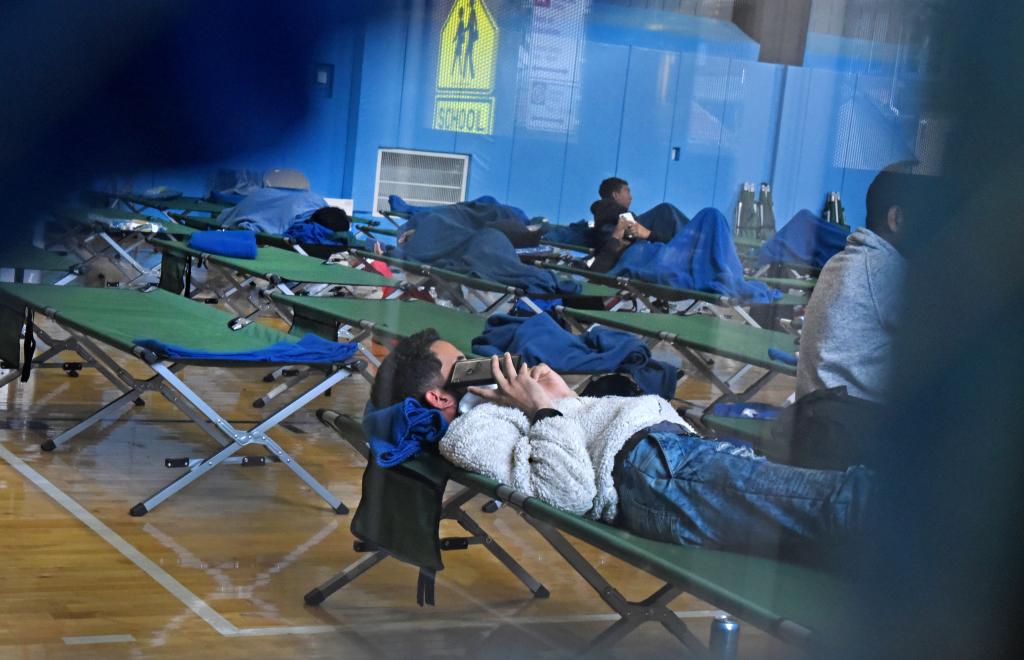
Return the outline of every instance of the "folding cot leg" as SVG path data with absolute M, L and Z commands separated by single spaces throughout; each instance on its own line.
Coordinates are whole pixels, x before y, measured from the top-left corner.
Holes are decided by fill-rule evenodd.
M 348 508 L 325 488 L 290 455 L 267 435 L 266 431 L 278 424 L 335 384 L 351 374 L 349 370 L 338 370 L 283 408 L 247 432 L 236 429 L 174 374 L 176 365 L 169 367 L 161 362 L 149 365 L 167 385 L 180 395 L 212 423 L 230 442 L 210 458 L 197 463 L 186 462 L 190 467 L 186 473 L 145 501 L 138 504 L 130 510 L 133 516 L 144 515 L 165 500 L 203 475 L 243 447 L 252 444 L 266 447 L 277 461 L 281 462 L 293 472 L 312 490 L 327 502 L 336 513 L 348 514 Z M 180 409 L 184 404 L 160 387 L 161 393 Z M 201 425 L 204 430 L 210 431 Z
M 97 233 L 100 239 L 104 241 L 112 250 L 141 275 L 148 271 L 133 258 L 130 254 L 108 235 L 106 231 L 102 231 Z M 125 275 L 129 274 L 121 270 Z
M 253 401 L 252 406 L 255 408 L 263 408 L 272 400 L 282 394 L 310 376 L 314 370 L 307 368 L 300 368 L 297 373 L 273 388 L 264 395 Z
M 305 604 L 312 606 L 318 606 L 334 593 L 353 581 L 388 557 L 387 551 L 379 550 L 361 558 L 319 586 L 306 593 L 304 597 Z
M 133 506 L 130 510 L 130 515 L 136 517 L 143 516 L 161 503 L 199 478 L 241 449 L 244 445 L 236 443 L 231 443 L 209 458 L 194 466 L 189 468 L 187 472 L 166 486 L 146 500 Z
M 455 521 L 474 537 L 481 538 L 483 546 L 519 580 L 528 588 L 535 598 L 548 598 L 550 594 L 549 590 L 535 578 L 504 549 L 500 544 L 487 534 L 471 516 L 459 506 L 454 508 L 449 517 Z
M 664 585 L 648 598 L 638 602 L 629 601 L 604 578 L 588 560 L 581 555 L 563 535 L 552 526 L 535 519 L 524 512 L 523 516 L 597 593 L 602 600 L 621 617 L 590 642 L 580 654 L 584 654 L 599 647 L 609 648 L 645 622 L 659 622 L 689 650 L 700 657 L 707 657 L 708 650 L 689 629 L 668 607 L 669 603 L 684 591 L 680 588 L 669 584 Z

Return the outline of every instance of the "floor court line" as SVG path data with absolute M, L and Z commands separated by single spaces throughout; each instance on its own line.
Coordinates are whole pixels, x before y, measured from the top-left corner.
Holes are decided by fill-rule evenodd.
M 15 471 L 50 497 L 97 535 L 144 572 L 222 636 L 254 637 L 259 636 L 325 634 L 347 631 L 362 622 L 355 621 L 350 625 L 320 625 L 270 626 L 240 629 L 225 618 L 204 601 L 107 526 L 100 520 L 4 446 L 0 439 L 0 455 Z M 503 617 L 495 611 L 496 619 L 469 620 L 459 619 L 423 619 L 395 622 L 376 622 L 372 624 L 375 631 L 413 629 L 477 628 L 504 625 L 522 626 L 613 621 L 620 619 L 616 613 L 533 617 Z M 680 618 L 712 618 L 724 613 L 717 610 L 675 611 Z M 108 643 L 100 641 L 66 641 L 71 640 L 114 638 L 122 642 L 121 635 L 64 638 L 66 644 Z

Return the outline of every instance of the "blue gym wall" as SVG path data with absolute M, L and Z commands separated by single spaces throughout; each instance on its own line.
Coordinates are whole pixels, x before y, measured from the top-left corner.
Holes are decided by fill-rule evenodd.
M 863 225 L 865 190 L 876 172 L 888 163 L 913 156 L 916 125 L 915 87 L 894 77 L 896 54 L 880 45 L 810 33 L 803 67 L 757 63 L 759 46 L 729 22 L 685 14 L 593 3 L 580 29 L 567 29 L 562 38 L 578 44 L 581 59 L 573 81 L 576 91 L 570 120 L 557 130 L 531 128 L 522 118 L 521 106 L 535 102 L 526 74 L 532 6 L 519 0 L 485 0 L 500 28 L 494 132 L 487 136 L 434 130 L 431 126 L 440 27 L 452 3 L 438 0 L 341 27 L 319 48 L 324 62 L 335 65 L 333 97 L 313 97 L 309 120 L 269 153 L 244 154 L 230 162 L 206 165 L 188 173 L 156 173 L 138 183 L 164 184 L 199 194 L 210 170 L 218 166 L 251 168 L 294 167 L 306 172 L 314 190 L 326 196 L 354 197 L 356 210 L 371 211 L 377 150 L 384 146 L 471 154 L 468 198 L 486 194 L 563 224 L 586 217 L 600 179 L 614 175 L 630 181 L 638 210 L 669 200 L 690 215 L 711 204 L 731 217 L 741 182 L 771 181 L 780 225 L 802 207 L 820 211 L 826 191 L 841 192 L 850 225 Z

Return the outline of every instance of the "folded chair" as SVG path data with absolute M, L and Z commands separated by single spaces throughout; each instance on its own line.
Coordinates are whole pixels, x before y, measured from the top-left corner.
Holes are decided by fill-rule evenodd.
M 133 516 L 141 516 L 222 463 L 262 465 L 268 462 L 281 462 L 340 514 L 348 510 L 267 433 L 335 384 L 354 373 L 365 373 L 363 361 L 348 359 L 340 363 L 325 363 L 320 360 L 299 362 L 317 369 L 324 376 L 317 384 L 249 430 L 235 427 L 177 375 L 185 368 L 235 368 L 280 363 L 270 356 L 241 361 L 225 358 L 222 354 L 243 351 L 263 351 L 282 342 L 295 342 L 293 337 L 258 324 L 234 325 L 229 313 L 155 288 L 149 290 L 76 288 L 23 284 L 0 284 L 0 355 L 7 362 L 22 366 L 24 380 L 34 362 L 32 352 L 36 335 L 52 348 L 39 357 L 56 358 L 57 348 L 77 353 L 112 383 L 123 394 L 87 418 L 42 444 L 43 451 L 51 451 L 99 422 L 125 413 L 147 392 L 159 392 L 221 446 L 207 458 L 166 458 L 166 467 L 186 469 L 183 475 L 130 509 Z M 140 339 L 156 340 L 165 344 L 198 348 L 216 355 L 208 357 L 170 358 L 165 348 L 143 348 L 135 342 Z M 137 360 L 154 374 L 149 378 L 136 378 L 114 360 L 108 349 L 116 349 Z M 69 335 L 66 340 L 56 341 L 33 325 L 33 316 L 45 315 Z M 249 445 L 264 447 L 267 453 L 255 456 L 235 457 L 238 452 Z M 25 326 L 24 356 L 19 349 L 19 332 Z M 0 386 L 14 379 L 6 378 Z

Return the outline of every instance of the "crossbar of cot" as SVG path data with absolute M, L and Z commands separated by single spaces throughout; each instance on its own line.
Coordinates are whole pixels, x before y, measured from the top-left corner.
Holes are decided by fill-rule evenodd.
M 106 258 L 126 279 L 126 284 L 132 284 L 151 275 L 159 269 L 159 265 L 147 269 L 140 261 L 137 254 L 155 234 L 127 229 L 119 229 L 99 220 L 83 221 L 68 219 L 75 226 L 70 228 L 65 240 L 66 247 L 81 260 L 81 266 L 84 267 L 102 258 Z M 172 234 L 165 234 L 169 240 L 177 240 Z M 151 221 L 154 219 L 139 217 L 140 221 Z M 58 213 L 57 217 L 63 218 L 68 217 Z M 172 217 L 169 221 L 178 224 Z M 158 231 L 157 235 L 165 233 Z
M 122 394 L 86 418 L 41 445 L 43 451 L 53 451 L 102 421 L 118 418 L 134 406 L 141 404 L 143 395 L 153 392 L 160 394 L 221 446 L 214 454 L 201 458 L 168 458 L 163 462 L 167 468 L 185 468 L 185 473 L 130 509 L 131 516 L 143 516 L 221 464 L 254 466 L 280 462 L 293 472 L 337 513 L 344 514 L 349 510 L 341 500 L 332 494 L 267 433 L 323 393 L 355 372 L 368 378 L 363 361 L 351 360 L 346 364 L 323 369 L 323 378 L 292 401 L 249 429 L 236 428 L 176 375 L 190 364 L 161 359 L 150 351 L 137 346 L 132 355 L 148 367 L 153 375 L 147 378 L 137 378 L 118 364 L 108 352 L 82 330 L 64 322 L 54 310 L 44 310 L 45 314 L 70 337 L 58 343 L 63 351 L 71 351 L 82 357 L 84 363 L 96 368 Z M 265 448 L 265 455 L 237 457 L 239 451 L 249 446 Z

